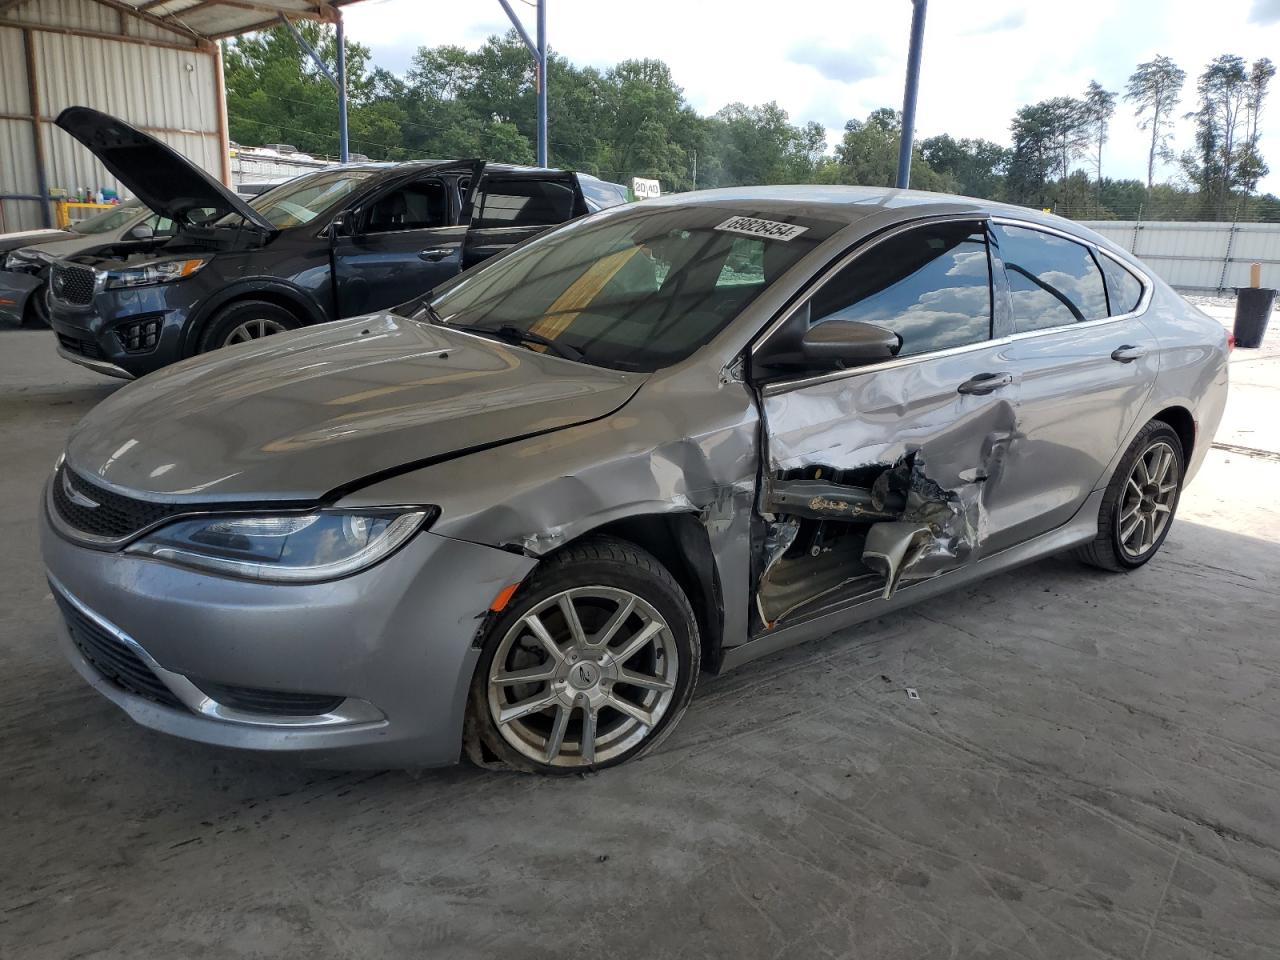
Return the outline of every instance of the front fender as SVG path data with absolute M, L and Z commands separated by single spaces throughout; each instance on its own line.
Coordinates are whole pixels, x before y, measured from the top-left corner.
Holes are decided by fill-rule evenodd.
M 183 345 L 183 356 L 194 356 L 203 327 L 221 308 L 235 301 L 265 297 L 274 300 L 286 302 L 295 310 L 306 325 L 322 323 L 332 319 L 321 302 L 310 292 L 296 285 L 278 278 L 260 277 L 239 280 L 218 289 L 204 300 L 195 311 L 185 330 Z

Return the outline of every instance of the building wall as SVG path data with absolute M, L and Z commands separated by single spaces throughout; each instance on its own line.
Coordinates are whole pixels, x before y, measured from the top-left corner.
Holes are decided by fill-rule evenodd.
M 1128 221 L 1081 221 L 1082 225 L 1090 228 L 1134 254 L 1173 287 L 1187 292 L 1206 293 L 1230 292 L 1235 288 L 1249 285 L 1250 264 L 1261 263 L 1263 287 L 1280 287 L 1280 224 L 1253 223 Z
M 7 12 L 0 28 L 0 232 L 44 226 L 53 213 L 38 197 L 46 190 L 110 187 L 124 196 L 130 195 L 81 145 L 52 124 L 60 110 L 78 104 L 108 112 L 153 135 L 226 182 L 230 177 L 217 46 L 200 43 L 89 0 L 45 0 L 20 5 Z

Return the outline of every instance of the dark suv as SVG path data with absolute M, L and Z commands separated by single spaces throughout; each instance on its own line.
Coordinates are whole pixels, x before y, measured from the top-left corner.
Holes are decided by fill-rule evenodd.
M 53 263 L 49 286 L 50 319 L 61 356 L 103 373 L 130 379 L 200 352 L 298 327 L 387 308 L 408 301 L 471 266 L 558 223 L 626 201 L 625 188 L 581 174 L 468 160 L 332 166 L 292 180 L 246 202 L 162 143 L 115 118 L 84 107 L 70 107 L 58 117 L 57 124 L 91 150 L 107 168 L 148 207 L 179 225 L 173 238 L 112 244 Z

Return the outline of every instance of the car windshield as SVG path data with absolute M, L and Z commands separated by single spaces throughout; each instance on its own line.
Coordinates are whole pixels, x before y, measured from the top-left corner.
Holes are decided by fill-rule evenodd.
M 710 340 L 784 272 L 838 228 L 839 224 L 786 213 L 729 209 L 719 204 L 621 207 L 568 224 L 447 285 L 427 307 L 419 307 L 414 319 L 437 318 L 444 323 L 613 369 L 651 371 L 681 361 Z
M 139 200 L 129 200 L 107 210 L 70 225 L 70 230 L 81 235 L 92 235 L 108 232 L 122 228 L 147 211 Z
M 249 205 L 275 227 L 282 229 L 299 226 L 308 223 L 355 190 L 374 173 L 368 170 L 333 170 L 300 177 L 266 191 L 249 201 Z M 232 213 L 221 219 L 220 224 L 234 224 L 241 220 L 239 214 Z

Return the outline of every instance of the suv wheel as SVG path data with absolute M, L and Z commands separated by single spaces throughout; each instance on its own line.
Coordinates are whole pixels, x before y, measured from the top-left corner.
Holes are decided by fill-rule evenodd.
M 45 286 L 40 286 L 29 294 L 27 304 L 22 318 L 21 327 L 26 328 L 46 328 L 50 327 L 48 308 L 45 296 Z
M 1105 493 L 1099 516 L 1098 533 L 1095 540 L 1077 550 L 1077 557 L 1086 563 L 1108 570 L 1120 572 L 1140 567 L 1156 555 L 1171 527 L 1178 503 L 1185 468 L 1184 451 L 1176 431 L 1162 421 L 1151 421 L 1139 432 L 1122 458 Z
M 233 303 L 219 311 L 206 326 L 199 343 L 198 352 L 203 353 L 222 347 L 255 340 L 278 333 L 299 328 L 301 324 L 292 312 L 274 303 L 256 300 L 247 300 Z
M 569 773 L 615 765 L 650 750 L 670 733 L 691 700 L 700 667 L 700 642 L 689 600 L 667 570 L 651 555 L 628 542 L 596 538 L 564 550 L 538 569 L 504 610 L 487 627 L 469 698 L 466 743 L 474 761 L 484 764 L 481 745 L 509 767 L 530 772 Z

